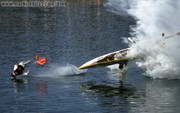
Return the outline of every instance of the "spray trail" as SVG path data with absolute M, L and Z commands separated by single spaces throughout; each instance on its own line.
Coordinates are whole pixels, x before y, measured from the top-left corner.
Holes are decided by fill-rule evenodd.
M 119 10 L 123 10 L 128 15 L 130 15 L 134 17 L 136 21 L 136 27 L 132 27 L 132 37 L 136 42 L 136 44 L 130 44 L 130 45 L 132 49 L 130 53 L 132 55 L 139 57 L 143 57 L 143 60 L 139 61 L 137 61 L 137 65 L 142 68 L 146 69 L 146 75 L 150 76 L 153 78 L 169 78 L 173 79 L 180 78 L 180 53 L 178 53 L 180 46 L 180 37 L 179 33 L 180 29 L 180 24 L 179 20 L 180 16 L 180 1 L 178 0 L 123 0 L 109 0 L 106 5 L 108 5 L 108 7 L 111 7 L 117 11 Z M 122 2 L 117 2 L 120 1 Z M 126 5 L 121 5 L 124 4 Z M 126 6 L 128 7 L 123 7 Z
M 61 65 L 63 64 L 60 65 L 56 64 L 52 64 L 47 70 L 39 73 L 40 74 L 38 74 L 34 76 L 43 77 L 57 78 L 61 77 L 70 76 L 79 75 L 86 74 L 87 70 L 79 70 L 76 66 L 69 64 L 65 64 Z

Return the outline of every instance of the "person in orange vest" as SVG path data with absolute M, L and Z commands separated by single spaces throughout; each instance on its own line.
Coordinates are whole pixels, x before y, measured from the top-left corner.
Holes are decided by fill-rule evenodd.
M 43 57 L 39 57 L 39 55 L 36 55 L 35 57 L 37 61 L 36 60 L 35 64 L 43 66 L 44 65 L 47 63 L 47 58 Z

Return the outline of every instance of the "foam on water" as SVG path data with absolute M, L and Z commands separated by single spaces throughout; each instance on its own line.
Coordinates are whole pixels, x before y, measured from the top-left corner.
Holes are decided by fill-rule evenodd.
M 71 64 L 60 64 L 62 65 L 58 64 L 51 64 L 49 68 L 45 71 L 41 72 L 43 71 L 40 72 L 36 75 L 34 76 L 43 77 L 57 78 L 67 76 L 81 75 L 86 74 L 87 70 L 79 70 L 78 67 L 75 66 Z
M 130 15 L 134 17 L 136 21 L 136 27 L 131 28 L 133 32 L 132 33 L 131 31 L 132 37 L 136 42 L 136 44 L 130 44 L 131 50 L 130 54 L 139 57 L 143 57 L 143 59 L 141 60 L 136 62 L 138 67 L 144 68 L 147 76 L 151 76 L 153 78 L 169 78 L 173 79 L 180 78 L 180 55 L 179 51 L 180 45 L 180 37 L 179 33 L 180 29 L 180 24 L 179 20 L 180 16 L 180 1 L 178 0 L 124 0 L 109 0 L 106 5 L 108 5 L 108 7 L 114 7 L 114 8 L 110 10 L 116 9 L 116 11 L 121 10 L 123 10 L 128 15 Z M 162 33 L 166 34 L 164 35 L 166 36 L 162 36 Z M 122 2 L 117 2 L 120 1 Z

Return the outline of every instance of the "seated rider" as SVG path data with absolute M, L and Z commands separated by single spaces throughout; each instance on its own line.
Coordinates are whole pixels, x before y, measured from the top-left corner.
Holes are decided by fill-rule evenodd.
M 28 62 L 20 62 L 19 64 L 15 64 L 14 67 L 14 69 L 12 73 L 11 74 L 11 79 L 16 79 L 17 75 L 22 75 L 20 74 L 27 75 L 29 73 L 29 69 L 27 72 L 23 73 L 25 66 L 25 65 L 29 63 L 31 61 L 26 61 Z

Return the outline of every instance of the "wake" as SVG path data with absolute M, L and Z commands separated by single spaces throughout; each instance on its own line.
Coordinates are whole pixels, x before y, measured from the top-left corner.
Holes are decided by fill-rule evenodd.
M 56 64 L 51 64 L 50 66 L 46 71 L 40 72 L 36 75 L 34 76 L 41 77 L 45 77 L 54 78 L 58 78 L 67 76 L 71 76 L 82 75 L 86 74 L 87 70 L 79 70 L 78 67 L 75 66 L 71 64 L 60 64 L 62 65 Z

